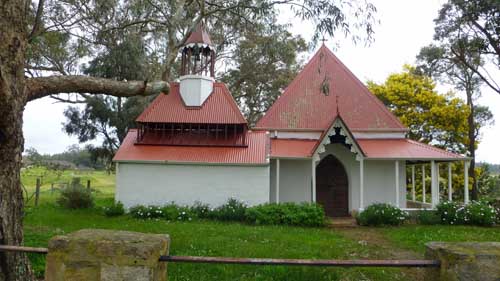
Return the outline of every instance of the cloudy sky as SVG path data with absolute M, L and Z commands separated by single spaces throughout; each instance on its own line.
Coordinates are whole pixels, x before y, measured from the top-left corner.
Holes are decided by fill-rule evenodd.
M 431 43 L 434 30 L 433 20 L 437 15 L 438 10 L 445 1 L 439 0 L 414 1 L 406 0 L 372 0 L 378 10 L 377 17 L 380 21 L 375 30 L 375 42 L 368 46 L 361 44 L 354 46 L 349 39 L 335 38 L 326 43 L 336 54 L 351 70 L 362 81 L 372 80 L 382 83 L 389 74 L 401 71 L 403 63 L 413 64 L 420 48 Z M 62 124 L 64 120 L 63 111 L 67 105 L 53 102 L 49 97 L 29 103 L 26 107 L 24 118 L 25 148 L 33 147 L 42 153 L 54 153 L 64 151 L 68 146 L 78 142 L 76 138 L 67 136 L 62 130 Z M 494 126 L 484 129 L 481 143 L 477 151 L 477 160 L 493 163 L 500 163 L 500 96 L 489 89 L 483 88 L 482 95 L 478 102 L 489 106 L 495 117 L 496 122 Z M 284 11 L 279 21 L 292 24 L 292 31 L 307 39 L 311 38 L 312 26 L 293 19 L 288 12 Z M 439 89 L 446 92 L 447 86 L 443 85 Z M 313 55 L 308 53 L 306 59 Z

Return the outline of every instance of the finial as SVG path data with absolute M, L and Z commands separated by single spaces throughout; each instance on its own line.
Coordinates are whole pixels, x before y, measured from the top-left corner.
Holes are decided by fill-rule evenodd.
M 325 43 L 327 40 L 323 35 L 322 39 L 319 39 L 322 41 L 322 45 L 325 45 Z

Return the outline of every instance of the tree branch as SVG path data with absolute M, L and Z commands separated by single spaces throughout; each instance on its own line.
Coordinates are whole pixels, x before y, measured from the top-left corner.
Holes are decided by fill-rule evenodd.
M 39 0 L 35 18 L 34 24 L 31 32 L 28 38 L 29 41 L 33 41 L 31 40 L 38 35 L 40 30 L 41 20 L 43 13 L 44 4 L 44 0 Z
M 491 81 L 486 77 L 479 71 L 475 68 L 465 59 L 461 57 L 459 53 L 452 48 L 450 48 L 451 52 L 459 59 L 461 63 L 479 76 L 482 81 L 486 83 L 489 87 L 497 93 L 500 94 L 500 88 L 494 86 L 496 85 L 493 84 L 494 82 L 495 81 Z
M 31 78 L 26 79 L 26 91 L 29 101 L 51 95 L 62 93 L 78 93 L 101 94 L 106 94 L 118 97 L 147 96 L 162 93 L 168 94 L 170 89 L 168 83 L 164 81 L 151 82 L 143 81 L 118 81 L 102 78 L 78 75 L 69 75 L 67 76 L 54 76 Z

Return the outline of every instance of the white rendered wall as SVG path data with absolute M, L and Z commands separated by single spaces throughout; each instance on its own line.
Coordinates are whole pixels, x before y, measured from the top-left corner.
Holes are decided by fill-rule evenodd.
M 280 159 L 280 172 L 279 202 L 294 202 L 298 203 L 303 202 L 311 202 L 312 197 L 311 192 L 311 160 L 309 159 L 302 160 L 294 159 Z M 275 184 L 272 184 L 271 192 L 276 193 Z M 274 159 L 274 167 L 272 167 L 274 173 L 276 168 Z M 274 203 L 276 198 L 274 195 L 270 198 L 274 199 Z M 275 175 L 270 178 L 275 179 Z
M 118 163 L 117 168 L 117 184 L 115 198 L 123 203 L 127 208 L 136 205 L 163 205 L 173 201 L 177 204 L 184 205 L 191 205 L 198 200 L 216 207 L 226 202 L 228 198 L 233 197 L 244 201 L 251 205 L 269 202 L 269 166 L 237 166 L 179 165 Z

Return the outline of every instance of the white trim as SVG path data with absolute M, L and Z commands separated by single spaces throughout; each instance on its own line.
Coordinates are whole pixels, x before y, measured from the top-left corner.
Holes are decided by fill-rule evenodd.
M 433 208 L 439 203 L 439 189 L 437 179 L 437 168 L 436 170 L 437 165 L 436 165 L 435 161 L 431 161 L 431 204 Z
M 266 161 L 266 163 L 227 163 L 205 162 L 183 162 L 164 160 L 116 160 L 112 162 L 118 163 L 139 164 L 152 164 L 175 165 L 191 165 L 214 166 L 268 166 L 270 161 Z
M 271 136 L 272 138 L 283 139 L 290 139 L 311 140 L 317 140 L 321 138 L 322 133 L 320 132 L 306 132 L 286 131 L 279 131 L 275 130 Z
M 452 199 L 452 170 L 451 163 L 452 162 L 448 163 L 448 199 L 451 203 Z
M 472 159 L 468 157 L 454 158 L 423 158 L 403 157 L 371 157 L 367 156 L 366 158 L 365 156 L 365 160 L 392 160 L 392 161 L 396 160 L 405 161 L 403 160 L 414 161 L 440 161 L 444 162 L 455 161 L 459 161 L 470 160 Z
M 468 161 L 464 161 L 464 203 L 467 204 L 469 203 L 469 190 L 468 185 L 469 177 L 468 170 L 469 166 L 469 162 Z
M 334 134 L 335 128 L 340 127 L 340 135 L 345 136 L 346 138 L 345 143 L 351 145 L 351 149 L 350 151 L 354 153 L 359 155 L 363 155 L 361 151 L 362 151 L 357 145 L 346 126 L 341 120 L 341 119 L 337 117 L 328 130 L 312 155 L 314 161 L 320 161 L 320 154 L 326 152 L 326 145 L 330 144 L 330 136 Z
M 276 203 L 279 203 L 279 197 L 280 179 L 280 159 L 277 159 L 276 166 Z
M 362 158 L 361 157 L 359 161 L 360 169 L 360 195 L 360 199 L 359 206 L 360 204 L 360 209 L 364 209 L 364 159 Z
M 415 166 L 413 165 L 411 166 L 412 170 L 412 200 L 415 201 L 416 201 L 415 186 Z
M 399 194 L 399 161 L 395 161 L 395 178 L 396 196 L 396 207 L 398 207 L 398 209 L 400 205 Z
M 311 174 L 312 176 L 312 200 L 310 201 L 315 202 L 316 202 L 316 165 L 314 160 L 312 159 L 311 158 L 312 168 Z
M 353 136 L 357 139 L 404 139 L 405 137 L 405 132 L 353 132 Z
M 425 177 L 425 164 L 422 164 L 422 197 L 423 195 L 422 200 L 423 201 L 421 202 L 426 203 L 426 194 Z
M 305 160 L 313 158 L 311 157 L 289 157 L 277 156 L 273 156 L 269 158 L 272 159 L 277 159 L 294 160 Z

